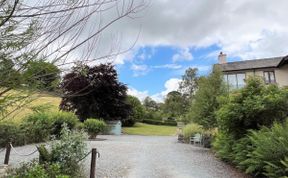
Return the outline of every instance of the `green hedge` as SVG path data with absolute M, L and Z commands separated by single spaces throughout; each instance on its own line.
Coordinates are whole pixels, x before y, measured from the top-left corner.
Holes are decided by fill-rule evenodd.
M 245 171 L 245 172 L 254 176 L 262 177 L 277 178 L 287 178 L 288 172 L 288 119 L 284 124 L 276 123 L 270 128 L 264 127 L 258 131 L 250 131 L 248 135 L 240 139 L 235 140 L 229 135 L 225 133 L 219 133 L 213 145 L 217 155 L 222 159 L 226 161 L 230 162 L 234 164 L 240 169 Z
M 162 125 L 173 126 L 177 126 L 177 122 L 175 121 L 163 121 L 165 122 L 158 120 L 143 119 L 145 120 L 141 121 L 144 123 L 156 125 Z
M 52 135 L 59 136 L 62 129 L 62 124 L 66 123 L 68 128 L 72 130 L 72 129 L 76 128 L 77 123 L 79 123 L 77 116 L 75 114 L 67 112 L 41 113 L 37 112 L 30 115 L 23 119 L 22 123 L 19 124 L 11 122 L 0 122 L 0 147 L 4 147 L 8 142 L 12 141 L 14 146 L 18 146 L 32 143 L 36 143 L 45 142 L 50 140 Z

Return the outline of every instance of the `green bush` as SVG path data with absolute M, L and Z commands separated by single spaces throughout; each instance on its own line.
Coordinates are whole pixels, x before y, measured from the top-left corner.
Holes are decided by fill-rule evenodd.
M 46 164 L 50 165 L 55 164 L 59 165 L 61 173 L 68 175 L 72 177 L 82 177 L 83 175 L 81 164 L 79 164 L 79 162 L 87 153 L 87 146 L 85 142 L 87 138 L 87 136 L 85 132 L 81 131 L 71 130 L 68 128 L 66 124 L 64 124 L 61 131 L 60 135 L 59 140 L 53 140 L 51 143 L 51 148 L 48 152 L 48 149 L 43 146 L 40 146 L 38 150 L 40 155 L 39 160 L 41 164 Z
M 189 142 L 190 137 L 195 135 L 197 133 L 201 133 L 203 132 L 203 128 L 202 126 L 195 123 L 191 123 L 187 125 L 186 125 L 183 129 L 184 140 L 187 142 Z
M 61 173 L 60 166 L 57 164 L 47 165 L 43 165 L 39 164 L 35 161 L 31 161 L 33 162 L 24 163 L 20 165 L 20 167 L 13 169 L 8 171 L 8 177 L 11 178 L 68 178 L 71 176 L 66 176 Z
M 233 145 L 235 142 L 232 136 L 224 132 L 220 132 L 222 131 L 218 132 L 215 139 L 212 144 L 215 151 L 216 151 L 216 155 L 220 158 L 225 161 L 231 162 L 233 161 L 233 157 L 232 150 Z
M 275 123 L 271 129 L 265 127 L 258 131 L 251 131 L 251 134 L 249 136 L 253 147 L 252 151 L 248 154 L 248 158 L 240 164 L 247 167 L 246 172 L 251 173 L 258 175 L 264 174 L 265 175 L 272 178 L 276 178 L 283 177 L 288 175 L 287 163 L 288 147 L 288 119 L 284 124 Z
M 8 142 L 12 141 L 13 145 L 15 146 L 24 145 L 25 143 L 25 137 L 24 133 L 23 133 L 18 125 L 14 123 L 10 122 L 0 122 L 0 148 L 6 146 Z
M 35 143 L 44 142 L 50 139 L 51 128 L 52 126 L 52 122 L 48 113 L 46 113 L 36 112 L 26 117 L 21 124 L 21 129 L 24 131 L 26 139 L 26 143 Z
M 66 123 L 68 128 L 71 130 L 75 128 L 77 123 L 79 121 L 77 117 L 74 113 L 68 112 L 55 112 L 50 114 L 50 117 L 53 123 L 52 122 L 51 134 L 56 136 L 57 137 L 59 136 L 62 129 L 63 124 Z
M 216 113 L 218 125 L 219 129 L 227 133 L 233 135 L 234 139 L 239 139 L 246 135 L 249 129 L 258 130 L 263 126 L 271 127 L 274 121 L 283 122 L 288 114 L 288 94 L 287 90 L 279 88 L 275 85 L 264 85 L 262 80 L 258 78 L 249 78 L 245 87 L 238 92 L 231 94 L 227 100 Z
M 167 120 L 163 122 L 162 120 L 158 120 L 144 119 L 142 122 L 144 123 L 156 125 L 162 125 L 173 126 L 177 126 L 177 122 L 175 121 L 169 121 Z
M 104 121 L 91 118 L 90 118 L 84 121 L 84 128 L 88 133 L 92 139 L 96 138 L 96 137 L 99 133 L 104 131 L 105 130 L 107 126 L 105 122 Z

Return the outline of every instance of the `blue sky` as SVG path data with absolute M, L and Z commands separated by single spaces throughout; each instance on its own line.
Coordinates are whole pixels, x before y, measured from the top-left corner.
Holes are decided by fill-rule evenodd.
M 216 1 L 204 0 L 183 0 L 179 1 L 159 0 L 152 0 L 146 10 L 140 13 L 139 18 L 133 19 L 128 19 L 121 23 L 116 24 L 115 28 L 121 35 L 123 40 L 121 45 L 126 47 L 132 44 L 138 33 L 140 34 L 133 49 L 126 54 L 118 56 L 115 62 L 119 75 L 119 79 L 129 87 L 128 93 L 142 99 L 149 96 L 158 101 L 163 101 L 167 93 L 177 89 L 180 80 L 185 71 L 189 67 L 198 67 L 200 76 L 208 74 L 213 64 L 217 63 L 217 57 L 220 51 L 223 51 L 227 56 L 228 61 L 245 60 L 268 57 L 283 56 L 288 54 L 288 49 L 284 46 L 288 46 L 288 25 L 286 22 L 288 1 L 284 0 L 280 0 L 276 2 L 268 0 L 238 0 L 232 1 L 220 0 Z
M 287 19 L 288 13 L 287 9 L 288 5 L 288 0 L 277 0 L 277 2 L 269 0 L 232 0 L 234 1 L 220 0 L 215 1 L 209 0 L 143 0 L 149 4 L 144 9 L 131 14 L 127 17 L 115 22 L 101 33 L 101 36 L 95 44 L 91 42 L 90 47 L 82 47 L 73 57 L 76 59 L 86 55 L 85 50 L 91 50 L 92 54 L 88 58 L 97 58 L 104 56 L 131 49 L 127 52 L 119 55 L 112 59 L 103 59 L 102 63 L 112 60 L 118 71 L 120 81 L 124 83 L 129 87 L 128 94 L 136 96 L 142 100 L 147 96 L 149 96 L 158 101 L 163 101 L 167 93 L 177 89 L 180 80 L 185 71 L 189 67 L 197 67 L 199 70 L 199 75 L 207 75 L 213 64 L 217 63 L 217 56 L 221 50 L 227 55 L 228 61 L 245 60 L 268 57 L 283 56 L 288 54 L 288 26 Z M 124 0 L 122 0 L 123 4 L 117 3 L 106 11 L 103 18 L 97 16 L 91 20 L 92 27 L 97 21 L 105 26 L 109 20 L 117 18 L 119 14 L 119 6 L 123 8 Z M 142 0 L 134 0 L 133 5 L 141 4 Z M 95 28 L 88 28 L 92 30 Z
M 189 48 L 181 49 L 171 46 L 147 47 L 139 48 L 130 61 L 116 66 L 119 76 L 119 80 L 127 85 L 131 89 L 137 90 L 138 92 L 142 92 L 146 93 L 142 96 L 137 96 L 142 99 L 146 96 L 152 96 L 152 98 L 158 101 L 162 101 L 166 94 L 173 89 L 177 88 L 177 84 L 175 82 L 181 81 L 181 76 L 184 74 L 186 69 L 190 67 L 198 69 L 198 75 L 207 75 L 211 71 L 211 67 L 217 62 L 217 55 L 221 49 L 216 45 L 210 45 L 212 46 L 197 48 Z M 165 83 L 170 81 L 174 79 L 173 86 L 167 87 L 165 89 Z M 228 60 L 231 61 L 240 60 L 236 57 L 233 57 Z M 164 91 L 164 94 L 160 94 Z M 132 92 L 131 94 L 136 94 Z

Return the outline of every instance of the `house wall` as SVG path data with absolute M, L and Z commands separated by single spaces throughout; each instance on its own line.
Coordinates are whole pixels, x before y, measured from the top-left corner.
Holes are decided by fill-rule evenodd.
M 274 70 L 275 74 L 276 81 L 279 86 L 282 87 L 288 86 L 288 63 L 280 68 L 273 68 L 263 69 L 249 70 L 233 72 L 224 72 L 224 74 L 244 73 L 246 74 L 246 80 L 249 76 L 253 77 L 254 76 L 258 76 L 264 79 L 264 71 L 269 71 Z
M 280 87 L 288 86 L 288 64 L 285 65 L 280 68 L 275 70 L 276 81 Z

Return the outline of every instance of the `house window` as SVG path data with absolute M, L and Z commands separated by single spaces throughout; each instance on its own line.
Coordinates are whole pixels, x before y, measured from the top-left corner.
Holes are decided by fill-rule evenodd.
M 275 75 L 274 71 L 264 71 L 264 79 L 266 84 L 276 83 Z
M 235 74 L 230 74 L 224 75 L 224 79 L 227 83 L 229 86 L 230 87 L 236 89 L 244 87 L 245 83 L 245 79 L 246 77 L 245 73 L 237 73 Z

